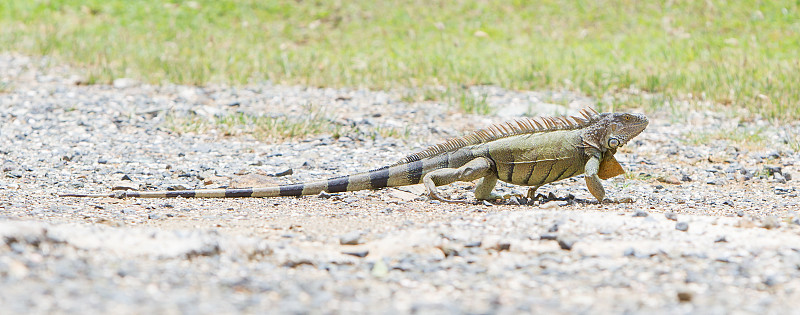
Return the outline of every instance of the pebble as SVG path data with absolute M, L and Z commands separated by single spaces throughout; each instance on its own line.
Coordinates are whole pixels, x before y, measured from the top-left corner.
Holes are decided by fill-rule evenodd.
M 687 222 L 677 222 L 675 226 L 676 230 L 683 231 L 685 232 L 686 231 L 689 229 L 689 226 Z
M 548 203 L 541 204 L 539 207 L 539 209 L 544 210 L 551 210 L 558 209 L 559 207 L 559 205 L 555 202 L 546 202 Z
M 111 188 L 112 191 L 135 190 L 139 190 L 141 186 L 141 185 L 132 181 L 128 180 L 124 180 L 120 181 L 115 181 Z
M 637 209 L 633 215 L 633 217 L 646 217 L 650 214 L 647 211 L 639 209 Z
M 765 165 L 763 168 L 764 172 L 769 176 L 773 176 L 775 174 L 781 174 L 782 172 L 782 167 L 778 166 L 770 165 Z
M 677 214 L 675 212 L 669 211 L 670 212 L 665 212 L 665 217 L 670 220 L 673 221 L 677 221 Z
M 658 181 L 661 182 L 670 184 L 677 185 L 681 184 L 681 180 L 679 180 L 677 176 L 671 175 L 669 176 L 662 176 L 657 178 Z
M 693 294 L 689 292 L 683 291 L 677 293 L 677 297 L 679 302 L 686 303 L 691 302 L 693 298 Z
M 546 234 L 541 234 L 540 237 L 541 240 L 556 240 L 558 236 L 558 234 L 554 233 L 544 233 Z
M 129 78 L 118 78 L 113 80 L 113 84 L 114 88 L 121 89 L 125 89 L 133 87 L 139 84 L 137 80 Z
M 557 241 L 560 248 L 564 250 L 571 250 L 574 245 L 577 241 L 578 240 L 574 237 L 568 236 L 562 236 L 557 238 Z
M 362 258 L 367 256 L 369 253 L 369 251 L 367 250 L 362 250 L 360 251 L 343 251 L 342 253 L 344 254 Z
M 362 242 L 361 240 L 363 233 L 362 231 L 352 231 L 348 233 L 340 236 L 339 241 L 340 245 L 357 245 L 361 243 Z
M 763 219 L 762 224 L 762 228 L 769 229 L 775 229 L 780 227 L 781 226 L 779 218 L 774 216 L 768 216 Z
M 728 182 L 725 178 L 719 177 L 718 178 L 714 178 L 708 181 L 707 180 L 707 184 L 712 185 L 727 185 L 728 183 Z

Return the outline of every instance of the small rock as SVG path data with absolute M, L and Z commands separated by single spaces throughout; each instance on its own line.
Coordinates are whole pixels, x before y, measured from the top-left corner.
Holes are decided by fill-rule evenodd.
M 616 203 L 635 203 L 635 199 L 633 197 L 627 196 L 626 197 L 622 197 L 615 199 Z
M 467 248 L 481 247 L 482 243 L 481 241 L 471 241 L 473 242 L 468 242 L 464 244 L 464 247 Z
M 786 181 L 791 181 L 792 178 L 791 173 L 785 172 L 782 173 L 782 174 Z
M 677 297 L 679 301 L 683 303 L 690 302 L 692 301 L 693 296 L 690 292 L 682 291 L 677 293 Z
M 66 81 L 68 84 L 77 85 L 85 85 L 89 82 L 86 79 L 76 74 L 73 74 L 68 77 Z
M 8 275 L 14 278 L 19 278 L 17 279 L 25 278 L 29 273 L 29 269 L 24 263 L 14 260 L 10 260 L 7 264 L 7 271 Z
M 421 196 L 415 194 L 400 190 L 396 189 L 389 189 L 389 195 L 390 195 L 395 198 L 399 199 L 403 201 L 412 201 L 416 199 Z
M 772 175 L 774 176 L 773 177 L 775 181 L 775 182 L 783 184 L 786 183 L 786 180 L 784 176 L 780 173 L 776 173 Z
M 121 181 L 116 181 L 112 186 L 112 191 L 132 190 L 136 190 L 135 191 L 140 189 L 140 184 L 134 182 L 129 180 L 123 180 Z
M 483 200 L 482 203 L 484 206 L 488 206 L 489 207 L 493 206 L 493 204 L 486 200 Z
M 288 168 L 286 169 L 278 172 L 271 175 L 271 176 L 275 177 L 279 177 L 291 175 L 293 174 L 293 170 L 292 168 Z
M 626 248 L 623 253 L 623 256 L 628 257 L 635 257 L 636 253 L 634 248 L 632 247 L 628 247 L 630 248 Z
M 346 234 L 340 236 L 340 244 L 343 245 L 357 245 L 361 243 L 362 231 L 353 231 Z
M 548 232 L 553 233 L 558 231 L 559 227 L 559 226 L 557 223 L 553 225 L 548 229 Z
M 367 256 L 369 252 L 368 250 L 362 250 L 358 251 L 343 251 L 342 253 L 344 254 L 362 258 Z
M 648 212 L 644 210 L 638 209 L 638 211 L 637 209 L 633 215 L 633 217 L 646 217 L 650 214 Z
M 129 78 L 118 78 L 113 80 L 113 83 L 112 83 L 115 88 L 122 89 L 126 88 L 133 87 L 139 84 L 136 80 Z
M 440 248 L 443 253 L 444 253 L 445 257 L 458 256 L 459 254 L 458 249 L 455 247 L 449 244 L 445 244 L 440 247 Z
M 682 175 L 681 181 L 688 182 L 690 182 L 694 180 L 688 175 Z
M 775 174 L 781 174 L 782 172 L 782 168 L 779 166 L 765 165 L 763 168 L 764 174 L 765 172 L 768 176 L 772 176 Z
M 746 213 L 742 210 L 738 210 L 740 211 L 737 211 L 737 216 L 739 217 L 743 217 L 745 214 Z
M 715 243 L 726 242 L 727 242 L 726 236 L 723 235 L 723 236 L 718 237 L 715 241 Z
M 676 230 L 683 231 L 685 231 L 684 232 L 688 230 L 689 226 L 687 222 L 679 222 L 677 223 L 676 224 Z
M 777 278 L 775 276 L 771 275 L 765 278 L 763 282 L 764 284 L 771 287 L 777 285 L 779 282 Z
M 718 185 L 720 186 L 725 185 L 728 183 L 726 179 L 722 177 L 717 177 L 719 178 L 710 179 L 712 180 L 707 181 L 707 184 L 712 185 Z
M 510 250 L 510 244 L 507 240 L 503 240 L 500 236 L 496 235 L 487 235 L 482 239 L 481 243 L 481 247 L 485 249 L 489 249 L 499 251 Z
M 558 208 L 559 207 L 557 203 L 553 202 L 549 202 L 539 206 L 539 209 L 544 210 L 553 210 Z
M 559 236 L 555 233 L 547 233 L 540 235 L 540 239 L 543 240 L 556 240 L 558 237 Z
M 762 222 L 762 226 L 760 227 L 767 229 L 772 229 L 779 228 L 780 226 L 780 221 L 777 217 L 773 216 L 769 216 L 765 218 L 764 218 Z
M 389 271 L 388 267 L 385 262 L 381 259 L 379 259 L 374 263 L 370 273 L 371 273 L 371 275 L 375 277 L 380 278 L 387 276 Z
M 668 220 L 677 221 L 677 214 L 674 212 L 670 211 L 665 213 L 665 216 Z
M 733 201 L 727 200 L 725 201 L 721 204 L 726 205 L 733 207 L 734 205 Z
M 324 191 L 322 191 L 316 196 L 319 198 L 323 199 L 327 199 L 331 198 L 332 194 L 328 193 Z
M 229 186 L 228 182 L 229 178 L 227 177 L 214 175 L 214 176 L 205 177 L 203 180 L 203 184 L 206 186 L 213 186 L 217 188 L 221 188 Z M 208 187 L 206 188 L 210 188 L 212 187 Z
M 351 197 L 353 196 L 342 199 L 342 203 L 343 202 L 347 204 L 351 204 L 356 202 L 360 200 L 358 197 Z
M 708 161 L 714 163 L 723 163 L 730 162 L 730 158 L 728 156 L 725 152 L 718 152 L 708 157 Z
M 658 181 L 664 183 L 676 185 L 678 185 L 682 182 L 676 177 L 678 176 L 671 175 L 669 176 L 662 176 L 657 178 Z
M 571 250 L 574 245 L 577 241 L 577 239 L 573 237 L 566 236 L 564 237 L 558 237 L 557 240 L 559 247 L 564 250 Z
M 163 186 L 162 186 L 164 190 L 172 191 L 185 190 L 190 189 L 183 183 L 169 183 Z

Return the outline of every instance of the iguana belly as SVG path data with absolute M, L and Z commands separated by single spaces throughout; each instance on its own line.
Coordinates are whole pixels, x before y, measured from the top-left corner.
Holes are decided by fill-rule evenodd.
M 517 185 L 532 186 L 539 186 L 574 176 L 583 174 L 585 162 L 582 158 L 569 158 L 540 159 L 529 161 L 519 161 L 508 163 L 496 163 L 499 180 Z
M 539 186 L 584 173 L 584 168 L 588 159 L 580 145 L 580 138 L 576 131 L 555 131 L 550 133 L 526 135 L 511 137 L 490 143 L 488 153 L 495 163 L 498 179 L 502 181 L 518 185 L 531 186 Z

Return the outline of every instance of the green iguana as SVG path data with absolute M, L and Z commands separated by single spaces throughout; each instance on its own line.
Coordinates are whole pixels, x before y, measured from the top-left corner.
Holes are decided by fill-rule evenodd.
M 391 165 L 361 173 L 312 182 L 259 188 L 240 188 L 167 191 L 119 191 L 109 194 L 65 194 L 61 197 L 134 197 L 145 198 L 200 197 L 212 198 L 231 197 L 267 197 L 313 195 L 323 192 L 332 193 L 402 186 L 423 183 L 432 199 L 451 202 L 464 202 L 443 199 L 437 192 L 436 186 L 446 185 L 457 181 L 471 181 L 479 179 L 474 194 L 477 200 L 493 200 L 501 197 L 492 192 L 497 180 L 518 185 L 533 186 L 528 195 L 532 196 L 539 186 L 585 173 L 585 180 L 590 193 L 601 202 L 605 199 L 605 191 L 600 180 L 625 173 L 614 157 L 617 149 L 642 132 L 648 126 L 648 120 L 643 114 L 617 113 L 600 113 L 588 108 L 581 111 L 582 117 L 573 116 L 533 118 L 526 118 L 493 125 L 473 132 L 465 136 L 449 140 L 408 156 Z

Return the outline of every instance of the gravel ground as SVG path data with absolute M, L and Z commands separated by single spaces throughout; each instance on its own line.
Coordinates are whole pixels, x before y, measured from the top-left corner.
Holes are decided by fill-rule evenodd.
M 800 308 L 800 210 L 797 180 L 800 158 L 797 148 L 800 125 L 730 118 L 729 114 L 685 109 L 652 113 L 650 127 L 616 155 L 629 174 L 604 182 L 610 197 L 632 199 L 632 203 L 596 204 L 580 178 L 567 180 L 539 189 L 553 200 L 542 203 L 513 198 L 496 204 L 457 205 L 428 201 L 419 187 L 347 193 L 324 197 L 253 199 L 83 199 L 55 197 L 66 192 L 108 192 L 111 188 L 170 189 L 280 184 L 328 177 L 380 167 L 435 142 L 527 112 L 551 114 L 579 109 L 592 101 L 569 93 L 508 91 L 492 87 L 473 87 L 499 114 L 488 117 L 461 114 L 450 106 L 433 102 L 404 103 L 408 91 L 387 92 L 278 86 L 265 83 L 241 87 L 152 86 L 121 78 L 112 85 L 81 85 L 80 71 L 13 54 L 0 54 L 0 302 L 4 313 L 352 313 L 632 313 L 791 313 Z M 337 123 L 355 128 L 341 138 L 315 134 L 298 140 L 260 141 L 249 135 L 227 135 L 218 131 L 178 134 L 165 127 L 169 117 L 196 116 L 207 119 L 236 112 L 285 117 L 301 117 L 312 103 Z M 442 188 L 450 198 L 472 198 L 469 182 Z M 404 130 L 400 138 L 374 136 L 379 128 Z M 498 189 L 505 194 L 525 194 L 526 188 L 502 184 Z M 712 136 L 698 142 L 698 135 L 718 134 L 731 131 L 730 140 Z

